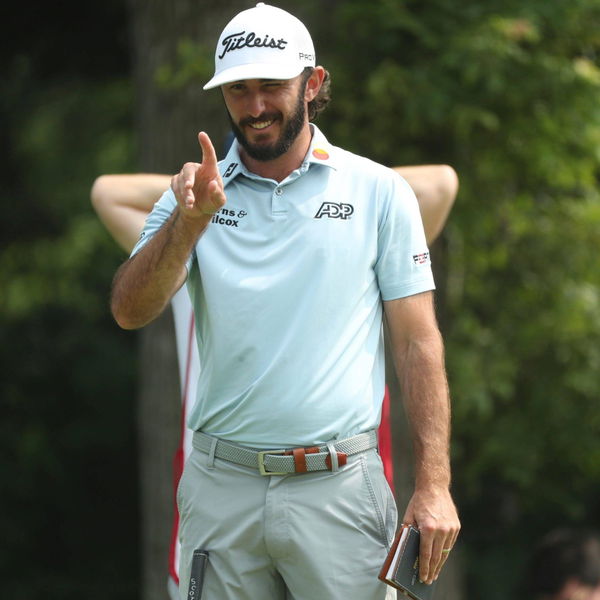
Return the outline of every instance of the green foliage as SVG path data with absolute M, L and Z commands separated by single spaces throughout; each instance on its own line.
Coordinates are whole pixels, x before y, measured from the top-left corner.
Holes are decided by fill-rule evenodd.
M 214 68 L 214 49 L 209 49 L 203 44 L 195 42 L 188 38 L 183 38 L 178 42 L 175 64 L 163 63 L 155 74 L 156 86 L 158 90 L 181 90 L 195 83 L 208 81 L 212 76 Z
M 530 540 L 557 524 L 600 524 L 596 510 L 600 470 L 600 407 L 600 271 L 595 257 L 600 250 L 600 169 L 600 66 L 599 1 L 451 2 L 444 0 L 394 2 L 381 0 L 367 4 L 360 1 L 344 2 L 334 16 L 334 40 L 320 58 L 333 72 L 334 94 L 331 110 L 323 116 L 323 126 L 333 141 L 389 164 L 445 161 L 459 172 L 461 189 L 442 242 L 447 249 L 447 269 L 443 281 L 447 362 L 454 402 L 454 436 L 455 490 L 462 510 L 465 542 L 470 558 L 470 597 L 505 598 L 511 595 L 497 577 L 487 578 L 500 563 L 516 576 Z M 490 548 L 498 545 L 515 551 L 501 559 Z
M 516 580 L 531 539 L 557 524 L 590 524 L 599 527 L 597 491 L 600 483 L 600 407 L 600 272 L 595 261 L 600 247 L 600 199 L 598 189 L 600 158 L 600 0 L 464 0 L 381 0 L 312 1 L 288 8 L 304 18 L 314 33 L 319 59 L 333 74 L 333 102 L 319 122 L 331 141 L 387 164 L 450 163 L 462 180 L 459 196 L 441 242 L 447 268 L 438 284 L 443 292 L 447 361 L 454 401 L 455 492 L 461 508 L 468 573 L 468 598 L 510 598 L 510 572 Z M 43 594 L 45 598 L 134 598 L 137 560 L 134 531 L 129 546 L 110 539 L 118 532 L 120 542 L 135 520 L 136 490 L 132 479 L 134 356 L 132 336 L 118 333 L 107 313 L 108 285 L 121 256 L 92 214 L 88 199 L 92 180 L 100 173 L 132 170 L 131 86 L 114 66 L 124 61 L 122 45 L 106 50 L 106 36 L 79 32 L 71 57 L 63 57 L 60 29 L 27 33 L 34 24 L 26 26 L 0 81 L 0 131 L 11 152 L 3 164 L 0 276 L 1 362 L 6 373 L 0 385 L 3 484 L 0 528 L 6 539 L 0 557 L 3 568 L 1 595 L 19 600 Z M 211 51 L 195 41 L 182 40 L 175 62 L 155 73 L 158 90 L 183 90 L 209 77 Z M 124 36 L 119 2 L 108 2 L 109 27 L 117 40 Z M 108 504 L 106 489 L 120 490 Z M 62 50 L 53 56 L 48 39 Z
M 131 85 L 122 77 L 104 81 L 76 77 L 44 79 L 31 56 L 14 56 L 0 85 L 2 102 L 0 125 L 9 154 L 1 166 L 4 184 L 0 196 L 4 212 L 0 261 L 0 363 L 4 369 L 0 389 L 1 484 L 0 528 L 2 532 L 0 596 L 22 600 L 38 596 L 58 600 L 80 597 L 125 599 L 135 597 L 137 581 L 137 487 L 134 424 L 134 397 L 135 349 L 133 336 L 120 333 L 107 312 L 109 284 L 121 256 L 93 213 L 89 200 L 91 184 L 99 173 L 132 170 Z

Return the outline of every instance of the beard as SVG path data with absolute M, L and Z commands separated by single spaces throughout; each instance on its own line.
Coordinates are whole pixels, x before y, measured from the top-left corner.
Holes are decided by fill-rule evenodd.
M 304 90 L 301 89 L 293 112 L 289 118 L 285 123 L 278 139 L 273 143 L 268 145 L 256 143 L 250 143 L 240 127 L 257 122 L 273 120 L 283 120 L 283 115 L 280 113 L 263 113 L 257 118 L 247 118 L 240 121 L 239 126 L 233 121 L 228 110 L 227 112 L 230 122 L 232 130 L 238 142 L 252 159 L 263 162 L 277 159 L 288 151 L 300 133 L 305 122 L 306 110 L 304 99 Z

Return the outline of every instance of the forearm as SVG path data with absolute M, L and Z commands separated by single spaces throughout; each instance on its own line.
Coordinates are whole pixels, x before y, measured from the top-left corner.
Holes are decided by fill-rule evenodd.
M 99 176 L 95 181 L 91 191 L 92 203 L 97 210 L 101 210 L 105 205 L 121 205 L 147 213 L 151 210 L 153 205 L 161 195 L 170 185 L 170 175 L 141 173 L 139 174 L 128 174 L 106 175 Z
M 126 262 L 117 272 L 114 279 L 111 300 L 111 311 L 118 324 L 125 329 L 135 329 L 143 326 L 155 319 L 164 309 L 174 294 L 184 282 L 186 277 L 185 265 L 199 237 L 209 224 L 211 215 L 205 215 L 191 219 L 182 216 L 178 207 L 151 240 L 133 257 Z
M 417 488 L 428 486 L 440 486 L 448 488 L 450 481 L 449 450 L 450 424 L 450 408 L 448 387 L 445 372 L 443 342 L 435 316 L 432 292 L 426 292 L 402 299 L 385 302 L 384 306 L 393 357 L 407 416 L 411 427 L 415 454 L 415 472 Z
M 91 202 L 99 217 L 107 229 L 120 246 L 128 252 L 132 250 L 139 236 L 144 224 L 145 219 L 155 203 L 169 186 L 170 180 L 169 176 L 154 174 L 125 174 L 123 175 L 105 175 L 98 177 L 95 181 L 91 191 Z
M 430 584 L 437 578 L 449 550 L 453 547 L 460 528 L 460 521 L 450 493 L 450 472 L 449 449 L 450 425 L 450 402 L 444 364 L 443 343 L 435 317 L 432 292 L 427 292 L 405 298 L 385 302 L 384 307 L 390 335 L 393 356 L 412 433 L 415 455 L 415 490 L 404 513 L 403 522 L 415 525 L 421 531 L 419 576 L 422 581 Z
M 111 301 L 111 309 L 116 322 L 125 329 L 134 329 L 144 326 L 160 314 L 174 294 L 184 282 L 187 275 L 185 266 L 199 237 L 207 227 L 213 217 L 227 202 L 215 152 L 209 136 L 204 132 L 199 132 L 198 138 L 202 153 L 202 163 L 186 163 L 180 172 L 171 179 L 171 190 L 177 205 L 169 217 L 165 220 L 165 213 L 161 213 L 173 198 L 166 196 L 164 206 L 156 206 L 157 224 L 164 223 L 142 249 L 119 269 L 114 279 Z
M 437 330 L 425 337 L 409 341 L 403 349 L 397 353 L 395 360 L 406 412 L 412 432 L 415 458 L 415 489 L 449 488 L 451 479 L 449 457 L 450 421 L 450 407 L 447 382 L 444 369 L 443 346 L 440 334 Z

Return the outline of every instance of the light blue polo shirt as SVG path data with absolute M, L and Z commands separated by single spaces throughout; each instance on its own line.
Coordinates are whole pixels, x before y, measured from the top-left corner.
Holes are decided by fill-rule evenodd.
M 236 141 L 219 166 L 228 200 L 199 240 L 188 266 L 188 283 L 196 317 L 196 331 L 201 367 L 197 400 L 187 423 L 192 429 L 250 447 L 269 448 L 313 445 L 378 427 L 385 384 L 382 324 L 382 301 L 408 296 L 435 288 L 417 200 L 408 184 L 390 169 L 329 144 L 317 127 L 312 125 L 313 139 L 303 164 L 280 183 L 257 176 L 246 169 L 240 159 Z M 133 253 L 137 252 L 166 220 L 177 203 L 170 189 L 158 202 Z

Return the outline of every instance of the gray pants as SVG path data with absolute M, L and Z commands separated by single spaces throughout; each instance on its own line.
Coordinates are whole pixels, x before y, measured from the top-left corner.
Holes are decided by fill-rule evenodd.
M 279 476 L 262 476 L 255 470 L 217 459 L 209 463 L 208 455 L 194 449 L 186 464 L 177 495 L 181 521 L 180 597 L 187 600 L 192 552 L 200 547 L 210 553 L 201 600 L 383 600 L 395 597 L 395 591 L 379 581 L 377 577 L 395 533 L 397 514 L 394 500 L 384 476 L 381 461 L 375 449 L 349 457 L 348 463 L 336 472 L 327 471 Z

